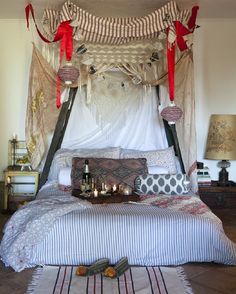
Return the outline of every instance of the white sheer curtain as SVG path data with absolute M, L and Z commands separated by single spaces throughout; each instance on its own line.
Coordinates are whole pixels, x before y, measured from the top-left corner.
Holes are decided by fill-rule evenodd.
M 163 149 L 168 147 L 164 127 L 158 111 L 158 102 L 156 88 L 152 87 L 145 88 L 140 85 L 134 85 L 123 73 L 110 73 L 101 76 L 92 82 L 91 94 L 91 103 L 87 104 L 87 95 L 85 86 L 78 90 L 77 93 L 62 145 L 62 148 L 76 149 L 79 148 L 89 148 L 120 147 L 128 149 L 133 149 L 146 151 L 148 150 Z

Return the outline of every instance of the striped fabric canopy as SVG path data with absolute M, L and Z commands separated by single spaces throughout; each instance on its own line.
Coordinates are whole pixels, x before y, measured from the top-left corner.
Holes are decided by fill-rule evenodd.
M 74 37 L 78 39 L 78 32 L 81 39 L 85 42 L 100 44 L 120 45 L 132 41 L 155 38 L 163 31 L 167 28 L 171 28 L 174 31 L 173 21 L 180 21 L 183 25 L 187 24 L 192 12 L 188 10 L 179 11 L 175 2 L 176 1 L 171 1 L 162 7 L 147 15 L 142 17 L 113 18 L 109 17 L 97 17 L 83 10 L 69 0 L 63 4 L 61 11 L 57 11 L 49 9 L 45 9 L 43 17 L 43 27 L 48 36 L 52 38 L 55 34 L 60 23 L 64 21 L 73 21 L 76 25 L 78 29 L 75 32 Z

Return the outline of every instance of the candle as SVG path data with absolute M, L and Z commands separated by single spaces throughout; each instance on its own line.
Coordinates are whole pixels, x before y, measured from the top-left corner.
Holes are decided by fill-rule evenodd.
M 105 191 L 107 192 L 111 191 L 111 185 L 109 184 L 105 184 Z
M 98 197 L 98 190 L 96 188 L 94 191 L 94 197 Z
M 11 177 L 8 176 L 7 179 L 7 183 L 10 184 L 11 182 Z
M 125 195 L 131 195 L 132 194 L 132 190 L 131 187 L 127 186 L 125 188 L 124 186 L 123 193 Z
M 17 137 L 15 132 L 14 134 L 13 132 L 12 136 L 13 140 L 16 140 L 16 136 Z
M 116 185 L 113 185 L 113 191 L 114 193 L 117 189 Z
M 124 188 L 123 193 L 125 195 L 129 195 L 129 189 L 128 188 Z
M 106 190 L 105 189 L 105 183 L 102 183 L 102 191 Z

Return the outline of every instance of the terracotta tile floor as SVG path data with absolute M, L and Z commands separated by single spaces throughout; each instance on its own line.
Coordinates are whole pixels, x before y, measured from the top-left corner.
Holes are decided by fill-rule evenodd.
M 227 266 L 208 263 L 188 263 L 190 264 L 182 265 L 190 282 L 193 290 L 195 294 L 236 294 L 236 266 Z M 0 262 L 0 294 L 21 294 L 25 293 L 28 284 L 31 280 L 33 270 L 31 269 L 24 270 L 23 272 L 17 273 L 6 267 Z M 225 231 L 228 237 L 236 243 L 236 210 L 219 210 L 215 212 L 223 221 Z M 1 232 L 4 224 L 7 219 L 5 215 L 0 215 L 0 228 Z
M 191 263 L 183 266 L 184 269 L 191 284 L 193 290 L 195 294 L 211 294 L 215 293 L 226 294 L 236 294 L 236 266 L 229 266 L 219 265 L 207 263 Z M 229 209 L 221 210 L 219 209 L 214 211 L 217 216 L 223 221 L 224 229 L 228 237 L 236 243 L 236 210 Z

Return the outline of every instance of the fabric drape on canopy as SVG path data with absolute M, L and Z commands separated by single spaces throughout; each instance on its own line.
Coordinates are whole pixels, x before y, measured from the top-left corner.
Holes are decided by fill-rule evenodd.
M 27 147 L 33 168 L 37 168 L 41 161 L 47 150 L 47 135 L 54 130 L 59 113 L 59 110 L 55 107 L 56 85 L 56 73 L 42 56 L 34 44 L 33 49 L 30 72 L 27 107 L 26 122 L 26 141 Z
M 141 17 L 114 18 L 106 17 L 98 17 L 87 12 L 77 6 L 70 1 L 66 1 L 62 7 L 61 11 L 57 11 L 49 9 L 44 10 L 43 25 L 46 33 L 52 37 L 55 33 L 60 22 L 71 20 L 78 23 L 78 33 L 74 38 L 81 39 L 86 42 L 118 45 L 124 44 L 131 41 L 138 40 L 149 39 L 157 37 L 159 33 L 169 27 L 171 28 L 173 34 L 176 34 L 173 25 L 173 21 L 180 21 L 183 25 L 187 24 L 192 13 L 188 10 L 179 11 L 175 2 L 176 1 L 171 1 L 165 5 L 151 13 L 145 16 Z

